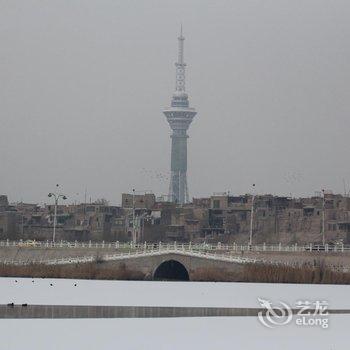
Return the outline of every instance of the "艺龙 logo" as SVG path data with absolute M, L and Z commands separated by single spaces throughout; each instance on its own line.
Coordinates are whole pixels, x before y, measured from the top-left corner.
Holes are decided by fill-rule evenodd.
M 265 326 L 269 328 L 274 328 L 274 327 L 286 325 L 291 322 L 293 315 L 292 310 L 289 305 L 283 302 L 279 302 L 282 307 L 278 306 L 273 306 L 270 301 L 264 299 L 258 298 L 259 304 L 260 302 L 261 307 L 265 308 L 265 310 L 258 313 L 258 317 L 261 323 Z
M 325 329 L 329 327 L 328 312 L 328 302 L 324 301 L 314 301 L 314 302 L 298 300 L 295 304 L 294 309 L 285 302 L 279 301 L 277 305 L 272 304 L 272 302 L 266 299 L 258 298 L 258 301 L 263 310 L 258 312 L 258 319 L 266 328 L 274 328 L 290 324 L 293 318 L 293 312 L 295 315 L 295 324 L 298 326 L 319 326 Z

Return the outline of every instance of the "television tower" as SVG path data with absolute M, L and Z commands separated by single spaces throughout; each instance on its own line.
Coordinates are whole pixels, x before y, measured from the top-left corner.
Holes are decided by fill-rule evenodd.
M 178 38 L 178 60 L 175 64 L 176 70 L 176 80 L 175 91 L 172 97 L 171 106 L 163 111 L 172 130 L 171 163 L 171 174 L 169 192 L 170 201 L 177 203 L 182 204 L 188 202 L 189 198 L 187 182 L 187 140 L 188 138 L 187 131 L 196 113 L 195 109 L 189 107 L 189 102 L 187 93 L 185 91 L 185 69 L 186 65 L 184 62 L 184 38 L 181 25 L 180 35 Z

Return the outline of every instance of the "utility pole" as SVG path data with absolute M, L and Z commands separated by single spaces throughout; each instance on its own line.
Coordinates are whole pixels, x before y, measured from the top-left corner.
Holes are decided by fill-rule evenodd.
M 325 245 L 325 193 L 324 188 L 322 191 L 323 195 L 323 199 L 322 203 L 323 201 L 322 208 L 322 243 L 324 247 Z
M 21 228 L 21 235 L 23 239 L 24 231 L 24 214 L 22 211 L 22 215 Z
M 84 213 L 83 223 L 83 227 L 87 226 L 86 223 L 86 211 L 87 195 L 87 187 L 85 187 L 84 198 L 83 215 Z
M 61 198 L 64 200 L 68 199 L 67 198 L 65 195 L 58 193 L 50 192 L 48 195 L 48 197 L 54 197 L 55 202 L 54 207 L 54 218 L 53 229 L 53 233 L 52 242 L 55 242 L 56 231 L 57 219 L 57 208 L 59 199 Z M 56 184 L 56 188 L 58 188 L 60 184 Z
M 251 205 L 250 222 L 250 227 L 249 244 L 250 249 L 252 245 L 253 227 L 253 222 L 254 212 L 254 208 L 255 194 L 253 189 L 252 202 Z M 255 187 L 255 184 L 253 184 L 253 188 Z
M 132 189 L 133 194 L 132 195 L 132 206 L 133 204 L 132 210 L 133 208 L 132 215 L 132 235 L 133 243 L 137 244 L 136 243 L 136 239 L 135 222 L 135 189 Z

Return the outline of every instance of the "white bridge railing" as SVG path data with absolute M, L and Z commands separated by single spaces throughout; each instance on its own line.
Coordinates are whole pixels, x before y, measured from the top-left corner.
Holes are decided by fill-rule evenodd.
M 0 264 L 13 265 L 28 265 L 35 264 L 58 265 L 73 264 L 95 262 L 113 261 L 161 255 L 168 253 L 180 254 L 185 256 L 196 257 L 212 260 L 242 264 L 253 263 L 260 263 L 274 265 L 278 265 L 299 266 L 305 264 L 305 262 L 293 261 L 281 261 L 274 259 L 270 259 L 265 256 L 260 258 L 248 257 L 243 257 L 242 252 L 247 250 L 252 251 L 287 251 L 292 252 L 298 251 L 317 250 L 319 247 L 304 246 L 303 250 L 299 247 L 295 246 L 282 249 L 271 250 L 271 246 L 254 246 L 250 247 L 244 246 L 223 246 L 211 245 L 181 244 L 175 242 L 166 244 L 162 243 L 156 244 L 139 244 L 135 245 L 129 244 L 121 244 L 115 252 L 111 252 L 111 250 L 99 251 L 92 255 L 90 250 L 86 250 L 82 256 L 68 257 L 49 259 L 42 258 L 38 259 L 17 260 L 13 259 L 0 259 Z M 349 266 L 327 264 L 329 267 L 338 271 L 349 272 Z M 338 251 L 349 251 L 348 247 L 344 247 Z
M 182 255 L 221 261 L 241 263 L 251 263 L 262 262 L 262 260 L 251 258 L 236 257 L 229 252 L 214 252 L 198 251 L 193 249 L 188 245 L 166 245 L 162 246 L 160 245 L 155 249 L 139 248 L 133 251 L 129 250 L 129 252 L 120 252 L 112 254 L 105 254 L 101 256 L 95 255 L 89 255 L 78 257 L 68 257 L 53 259 L 32 259 L 24 261 L 9 259 L 0 261 L 0 263 L 12 265 L 20 265 L 39 264 L 54 265 L 69 264 L 84 263 L 102 261 L 109 261 L 122 260 L 134 258 L 156 256 L 162 255 L 168 253 L 174 253 Z
M 156 243 L 150 243 L 146 242 L 142 243 L 124 242 L 94 242 L 90 241 L 86 242 L 74 242 L 60 241 L 56 242 L 48 241 L 16 241 L 4 240 L 0 242 L 0 247 L 24 247 L 41 248 L 86 249 L 106 249 L 122 251 L 156 250 L 166 247 L 175 249 L 179 248 L 187 250 L 213 252 L 213 251 L 244 252 L 248 251 L 257 252 L 305 252 L 310 251 L 317 252 L 350 252 L 350 245 L 341 244 L 333 245 L 325 244 L 327 245 L 307 244 L 300 245 L 296 244 L 291 245 L 273 244 L 245 245 L 233 243 L 229 244 L 218 243 L 214 244 L 204 243 L 181 243 L 177 242 L 167 243 L 160 242 Z

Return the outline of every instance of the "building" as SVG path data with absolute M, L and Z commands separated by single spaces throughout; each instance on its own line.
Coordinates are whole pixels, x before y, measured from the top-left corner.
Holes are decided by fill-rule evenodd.
M 152 193 L 137 194 L 133 194 L 123 193 L 122 196 L 122 208 L 127 209 L 137 208 L 140 209 L 152 209 L 154 206 L 156 202 L 156 198 L 154 194 Z
M 172 130 L 171 141 L 172 139 L 171 152 L 171 173 L 169 193 L 169 197 L 172 202 L 183 204 L 188 202 L 189 198 L 187 180 L 187 131 L 196 113 L 195 109 L 189 107 L 189 101 L 187 93 L 185 91 L 185 71 L 186 65 L 184 62 L 184 38 L 181 27 L 180 35 L 178 38 L 178 60 L 175 64 L 176 68 L 176 87 L 171 102 L 171 106 L 163 111 Z
M 140 195 L 123 194 L 121 207 L 98 202 L 69 205 L 59 205 L 57 209 L 57 219 L 56 236 L 57 240 L 82 241 L 106 241 L 166 242 L 195 242 L 247 244 L 249 239 L 252 198 L 252 194 L 234 195 L 227 193 L 217 193 L 210 197 L 194 199 L 192 203 L 181 205 L 171 202 L 157 202 L 153 194 L 148 193 Z M 325 193 L 326 194 L 304 198 L 294 198 L 270 195 L 256 195 L 254 201 L 253 244 L 296 244 L 322 243 L 324 229 L 326 243 L 331 244 L 350 243 L 350 198 L 339 194 Z M 23 239 L 52 240 L 54 205 L 39 206 L 35 204 L 19 203 L 10 206 L 6 196 L 0 196 L 0 239 Z

